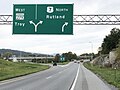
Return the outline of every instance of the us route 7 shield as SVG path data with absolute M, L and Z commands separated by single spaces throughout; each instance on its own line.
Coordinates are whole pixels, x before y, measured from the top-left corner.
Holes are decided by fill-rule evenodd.
M 68 34 L 73 34 L 73 4 L 16 4 L 14 5 L 13 16 L 13 34 L 65 34 L 70 35 Z

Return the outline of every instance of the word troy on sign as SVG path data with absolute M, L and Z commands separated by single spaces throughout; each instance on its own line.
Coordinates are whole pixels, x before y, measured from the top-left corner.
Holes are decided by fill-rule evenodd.
M 73 4 L 47 4 L 49 5 L 43 4 L 16 4 L 15 6 L 14 4 L 13 21 L 13 34 L 73 34 Z

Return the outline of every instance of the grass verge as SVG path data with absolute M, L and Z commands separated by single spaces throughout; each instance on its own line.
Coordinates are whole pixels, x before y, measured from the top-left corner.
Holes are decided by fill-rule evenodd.
M 65 65 L 69 63 L 70 62 L 59 62 L 58 65 Z
M 44 70 L 48 69 L 50 67 L 47 65 L 34 64 L 24 63 L 15 63 L 8 61 L 7 61 L 0 59 L 0 81 L 8 79 L 15 77 L 21 76 L 33 73 Z
M 95 66 L 91 65 L 88 61 L 87 63 L 84 63 L 84 66 L 95 73 L 96 74 L 97 74 L 106 81 L 110 84 L 111 84 L 119 88 L 119 90 L 120 90 L 120 69 L 116 69 L 115 71 L 115 69 L 103 67 L 101 69 L 100 67 L 96 65 Z

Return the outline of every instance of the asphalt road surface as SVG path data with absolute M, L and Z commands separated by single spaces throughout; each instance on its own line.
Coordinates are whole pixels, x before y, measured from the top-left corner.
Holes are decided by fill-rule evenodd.
M 47 70 L 40 72 L 25 76 L 13 79 L 0 82 L 0 90 L 111 90 L 107 85 L 94 74 L 88 70 L 81 64 L 71 62 L 67 65 L 63 66 L 55 66 Z

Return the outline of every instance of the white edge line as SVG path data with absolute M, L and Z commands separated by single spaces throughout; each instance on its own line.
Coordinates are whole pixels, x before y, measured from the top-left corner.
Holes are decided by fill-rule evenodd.
M 80 65 L 79 65 L 76 76 L 73 84 L 70 90 L 74 90 L 77 80 L 79 72 Z
M 19 78 L 15 78 L 7 80 L 1 81 L 0 84 L 1 85 L 12 83 L 16 81 L 23 80 L 25 78 L 21 77 L 17 77 Z

